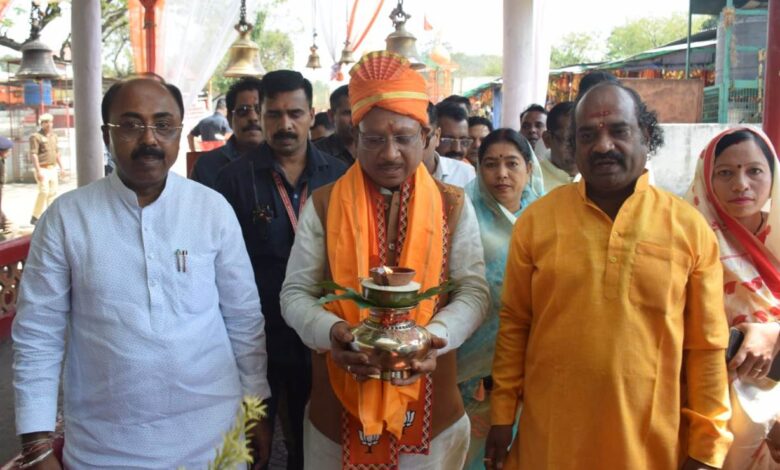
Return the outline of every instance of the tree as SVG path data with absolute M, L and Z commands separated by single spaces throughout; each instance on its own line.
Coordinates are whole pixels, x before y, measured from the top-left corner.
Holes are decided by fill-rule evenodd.
M 457 65 L 458 69 L 454 72 L 454 76 L 461 77 L 493 76 L 498 77 L 502 75 L 503 65 L 502 57 L 499 55 L 490 55 L 486 54 L 472 55 L 461 53 L 454 53 L 451 55 L 453 63 Z
M 111 76 L 124 75 L 132 71 L 131 58 L 131 52 L 127 46 L 129 42 L 129 35 L 127 11 L 127 0 L 101 0 L 102 22 L 103 66 L 104 74 Z M 39 33 L 50 23 L 61 15 L 62 11 L 61 6 L 65 1 L 50 1 L 45 7 L 37 12 L 36 27 Z M 19 51 L 26 38 L 20 42 L 7 36 L 8 29 L 13 25 L 14 21 L 7 15 L 0 22 L 0 45 Z M 66 53 L 71 45 L 71 36 L 69 35 L 54 53 L 55 58 L 62 60 L 69 60 Z M 15 16 L 29 16 L 24 8 L 14 8 Z
M 717 28 L 719 21 L 719 15 L 707 15 L 703 21 L 700 26 L 701 26 L 701 30 L 706 30 L 713 29 Z
M 269 11 L 278 7 L 286 2 L 286 0 L 275 0 L 258 11 L 251 34 L 251 39 L 259 45 L 261 62 L 267 71 L 292 68 L 294 61 L 294 45 L 288 34 L 277 30 L 266 30 L 266 24 L 268 19 Z M 220 63 L 212 77 L 212 85 L 216 96 L 226 93 L 234 79 L 223 76 L 228 60 L 227 54 Z
M 688 19 L 685 13 L 676 13 L 666 17 L 642 18 L 628 22 L 624 25 L 613 28 L 607 40 L 608 58 L 613 60 L 626 58 L 646 50 L 656 48 L 687 36 L 688 26 Z M 698 17 L 693 20 L 692 33 L 701 31 L 705 18 Z
M 52 21 L 61 15 L 61 10 L 59 2 L 49 2 L 44 9 L 36 8 L 35 12 L 30 14 L 32 23 L 31 34 L 36 35 Z M 5 18 L 1 24 L 4 28 L 0 35 L 0 46 L 4 46 L 17 51 L 20 51 L 24 41 L 19 42 L 7 36 L 6 29 L 13 24 Z M 17 9 L 16 12 L 20 13 L 22 9 Z
M 601 60 L 601 55 L 595 46 L 600 42 L 594 33 L 573 32 L 564 36 L 559 44 L 553 47 L 551 51 L 551 68 L 558 68 L 570 65 L 594 62 Z
M 127 0 L 101 0 L 102 24 L 102 53 L 103 75 L 111 77 L 120 77 L 128 75 L 133 72 L 132 50 L 130 46 L 130 36 Z

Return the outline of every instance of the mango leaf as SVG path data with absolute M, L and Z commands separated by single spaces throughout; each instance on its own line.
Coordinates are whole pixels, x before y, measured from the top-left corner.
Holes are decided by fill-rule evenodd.
M 334 301 L 343 300 L 348 300 L 354 302 L 360 309 L 368 309 L 378 307 L 378 306 L 361 296 L 353 290 L 350 291 L 343 294 L 329 294 L 320 298 L 317 304 L 323 305 Z
M 438 286 L 433 287 L 417 295 L 415 299 L 418 301 L 422 301 L 435 296 L 453 291 L 456 287 L 454 283 L 449 280 Z
M 344 291 L 343 295 L 334 293 L 325 295 L 318 300 L 318 304 L 321 305 L 340 300 L 346 300 L 354 302 L 362 309 L 367 309 L 380 307 L 364 297 L 354 289 L 342 286 L 332 281 L 324 281 L 317 284 L 317 287 L 327 291 Z M 450 281 L 446 282 L 438 286 L 433 287 L 415 296 L 413 300 L 417 302 L 431 298 L 441 294 L 453 291 L 456 285 Z
M 347 291 L 351 290 L 354 291 L 354 289 L 342 286 L 335 282 L 331 280 L 328 280 L 320 282 L 315 286 L 323 290 L 330 291 Z

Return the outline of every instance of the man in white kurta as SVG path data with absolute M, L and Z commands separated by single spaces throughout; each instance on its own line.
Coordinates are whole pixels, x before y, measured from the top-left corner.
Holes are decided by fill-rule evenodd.
M 104 179 L 61 196 L 43 215 L 34 233 L 21 284 L 17 315 L 13 327 L 17 433 L 22 435 L 25 463 L 46 454 L 26 455 L 32 441 L 45 438 L 54 430 L 60 372 L 63 362 L 64 465 L 77 469 L 136 468 L 205 468 L 235 420 L 243 394 L 268 398 L 264 324 L 252 271 L 239 226 L 232 209 L 219 194 L 199 184 L 168 172 L 178 150 L 181 120 L 180 101 L 169 86 L 150 79 L 128 81 L 106 93 L 110 114 L 103 114 L 118 170 Z

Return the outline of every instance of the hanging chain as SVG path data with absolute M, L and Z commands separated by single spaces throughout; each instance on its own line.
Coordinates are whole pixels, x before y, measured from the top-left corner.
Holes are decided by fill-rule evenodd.
M 30 39 L 36 39 L 40 36 L 40 32 L 42 28 L 42 21 L 45 15 L 43 11 L 41 11 L 39 3 L 33 0 L 31 4 L 30 19 Z
M 316 43 L 317 31 L 316 32 L 317 20 L 317 0 L 312 0 L 312 18 L 313 38 L 313 42 Z
M 246 21 L 246 2 L 245 0 L 241 0 L 240 9 L 240 20 L 238 24 L 238 26 L 243 29 L 241 30 L 246 30 L 248 26 L 252 26 Z
M 411 16 L 403 10 L 403 0 L 398 0 L 396 8 L 392 10 L 391 15 L 390 13 L 390 18 L 395 26 L 406 22 Z

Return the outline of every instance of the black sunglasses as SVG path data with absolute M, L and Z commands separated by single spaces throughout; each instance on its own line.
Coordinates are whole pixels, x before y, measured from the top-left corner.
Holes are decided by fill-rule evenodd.
M 245 117 L 249 115 L 252 110 L 259 116 L 261 111 L 261 107 L 258 103 L 254 105 L 241 105 L 235 108 L 233 112 L 240 117 Z

